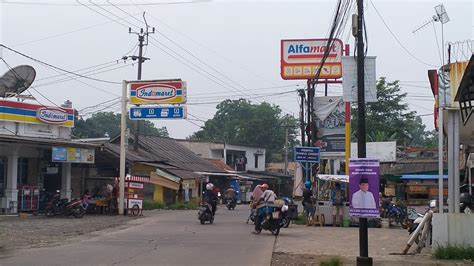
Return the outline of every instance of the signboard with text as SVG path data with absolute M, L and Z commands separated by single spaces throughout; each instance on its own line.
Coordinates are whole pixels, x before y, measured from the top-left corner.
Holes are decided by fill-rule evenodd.
M 74 148 L 70 147 L 52 147 L 52 161 L 55 162 L 79 163 L 89 163 L 93 164 L 95 161 L 95 150 L 93 149 Z
M 187 115 L 187 111 L 186 106 L 179 106 L 175 107 L 171 106 L 172 107 L 131 107 L 129 113 L 129 117 L 131 120 L 146 119 L 184 119 Z
M 320 161 L 320 148 L 316 147 L 294 147 L 294 155 L 295 161 L 300 162 L 319 163 Z
M 186 82 L 179 80 L 166 80 L 164 81 L 138 81 L 130 83 L 130 103 L 135 105 L 148 104 L 181 104 L 187 102 L 186 86 Z
M 327 49 L 328 39 L 293 39 L 291 40 L 281 40 L 281 77 L 286 80 L 293 79 L 313 79 L 321 66 L 321 62 Z M 334 39 L 334 41 L 329 48 L 329 53 L 323 66 L 322 66 L 319 78 L 324 79 L 337 79 L 342 77 L 342 63 L 343 45 L 342 41 L 338 39 Z
M 349 212 L 350 216 L 361 217 L 369 217 L 376 218 L 380 217 L 379 206 L 379 186 L 380 182 L 379 171 L 380 165 L 379 160 L 375 159 L 359 158 L 352 158 L 349 162 L 349 199 L 350 205 Z

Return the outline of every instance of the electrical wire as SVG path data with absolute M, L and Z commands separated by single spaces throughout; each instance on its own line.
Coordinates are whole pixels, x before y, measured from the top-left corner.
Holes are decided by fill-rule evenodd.
M 403 49 L 404 51 L 418 62 L 427 66 L 433 67 L 437 67 L 437 66 L 427 63 L 423 61 L 417 57 L 405 47 L 402 43 L 392 31 L 388 25 L 383 18 L 383 17 L 375 6 L 372 0 L 370 0 L 372 6 L 373 6 L 376 13 L 380 19 L 392 36 Z
M 74 3 L 54 2 L 39 2 L 17 1 L 11 1 L 6 0 L 2 1 L 3 4 L 20 5 L 46 6 L 76 6 L 78 5 Z M 157 3 L 158 2 L 141 3 L 135 5 L 145 6 L 149 6 L 170 5 L 191 4 L 195 4 L 209 2 L 213 2 L 210 0 L 198 0 L 196 1 L 192 1 L 170 2 L 163 2 Z M 116 5 L 123 6 L 132 6 L 132 4 L 121 3 L 117 3 Z M 110 4 L 98 4 L 101 6 L 110 6 Z
M 113 84 L 121 84 L 120 82 L 116 82 L 100 79 L 84 76 L 64 69 L 50 64 L 40 60 L 27 55 L 9 47 L 5 45 L 1 44 L 0 43 L 0 47 L 2 47 L 17 54 L 36 62 L 44 65 L 57 70 L 68 73 L 69 74 L 83 78 L 99 82 Z

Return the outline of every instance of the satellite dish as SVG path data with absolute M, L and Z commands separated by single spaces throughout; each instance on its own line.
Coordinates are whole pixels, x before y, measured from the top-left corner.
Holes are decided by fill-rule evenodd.
M 30 66 L 26 65 L 20 65 L 6 72 L 0 79 L 0 97 L 10 97 L 21 94 L 24 91 L 30 87 L 34 80 L 36 76 L 36 72 L 34 68 Z

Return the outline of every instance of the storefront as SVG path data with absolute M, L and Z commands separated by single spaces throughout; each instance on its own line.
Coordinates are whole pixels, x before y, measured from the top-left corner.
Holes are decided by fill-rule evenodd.
M 39 199 L 42 191 L 51 191 L 60 190 L 62 198 L 71 198 L 72 167 L 77 167 L 84 162 L 93 163 L 94 159 L 95 145 L 71 141 L 71 129 L 74 125 L 74 111 L 70 105 L 62 107 L 50 107 L 14 101 L 0 100 L 0 213 L 5 214 L 16 213 L 20 211 L 37 211 L 40 204 Z M 54 152 L 55 148 L 59 148 L 60 154 Z

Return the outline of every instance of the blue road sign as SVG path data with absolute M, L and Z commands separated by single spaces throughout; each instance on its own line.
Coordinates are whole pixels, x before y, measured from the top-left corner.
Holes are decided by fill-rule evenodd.
M 304 162 L 319 163 L 320 161 L 320 148 L 318 147 L 294 147 L 294 154 L 295 161 L 300 162 Z
M 187 114 L 186 106 L 179 106 L 177 107 L 131 107 L 129 111 L 129 117 L 131 120 L 148 119 L 181 119 L 186 118 Z

